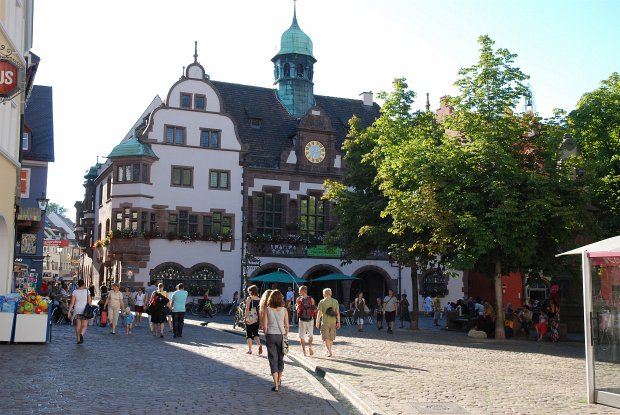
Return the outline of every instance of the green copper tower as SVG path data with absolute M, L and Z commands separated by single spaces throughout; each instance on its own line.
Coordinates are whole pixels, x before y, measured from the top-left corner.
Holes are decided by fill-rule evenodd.
M 298 118 L 302 117 L 314 104 L 313 87 L 313 66 L 316 61 L 312 54 L 313 46 L 311 39 L 299 27 L 296 17 L 296 4 L 294 4 L 294 14 L 292 23 L 289 29 L 282 33 L 280 51 L 271 59 L 274 64 L 274 84 L 278 85 L 277 95 L 280 101 L 291 115 Z

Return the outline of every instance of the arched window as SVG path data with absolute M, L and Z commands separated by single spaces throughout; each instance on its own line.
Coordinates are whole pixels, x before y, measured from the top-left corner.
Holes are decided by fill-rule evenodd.
M 301 63 L 297 65 L 297 77 L 301 77 L 300 78 L 304 77 L 304 68 L 302 64 Z
M 208 288 L 211 296 L 216 295 L 220 295 L 222 290 L 222 280 L 218 272 L 210 266 L 200 266 L 192 271 L 190 279 L 186 284 L 190 287 L 185 287 L 191 295 L 202 295 Z
M 289 77 L 290 75 L 290 67 L 289 63 L 285 63 L 284 66 L 284 75 L 285 77 Z
M 167 264 L 156 268 L 152 275 L 152 280 L 156 281 L 156 283 L 164 283 L 164 290 L 169 290 L 176 285 L 181 282 L 185 282 L 186 278 L 185 270 L 178 265 L 171 264 Z

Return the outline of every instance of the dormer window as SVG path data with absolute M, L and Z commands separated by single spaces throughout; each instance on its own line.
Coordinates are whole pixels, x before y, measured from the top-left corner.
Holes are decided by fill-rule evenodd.
M 22 138 L 22 143 L 21 147 L 23 151 L 29 151 L 30 147 L 30 132 L 24 132 Z
M 198 110 L 203 111 L 206 109 L 206 99 L 205 95 L 200 95 L 196 94 L 195 96 L 194 94 L 194 109 Z
M 191 98 L 191 94 L 183 93 L 181 93 L 180 106 L 182 108 L 191 108 L 191 103 L 192 99 Z
M 254 129 L 259 129 L 261 128 L 262 120 L 259 118 L 250 118 L 249 120 L 251 128 Z

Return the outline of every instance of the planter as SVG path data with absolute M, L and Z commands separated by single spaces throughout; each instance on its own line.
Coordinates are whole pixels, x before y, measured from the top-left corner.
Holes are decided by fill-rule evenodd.
M 12 338 L 13 334 L 14 325 L 16 313 L 0 312 L 0 342 L 10 342 Z
M 13 342 L 18 343 L 46 343 L 49 337 L 49 313 L 44 314 L 17 314 Z

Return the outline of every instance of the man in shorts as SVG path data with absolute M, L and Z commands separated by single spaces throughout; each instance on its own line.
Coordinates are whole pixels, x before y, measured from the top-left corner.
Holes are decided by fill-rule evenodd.
M 389 334 L 393 334 L 393 328 L 396 316 L 397 316 L 398 301 L 392 289 L 388 289 L 388 296 L 384 297 L 383 309 L 386 323 L 388 324 L 388 328 L 387 333 Z
M 314 318 L 316 307 L 314 299 L 310 296 L 307 295 L 307 286 L 299 286 L 299 296 L 296 301 L 296 312 L 299 319 L 299 337 L 304 357 L 306 354 L 306 338 L 308 339 L 309 351 L 310 356 L 314 355 L 312 346 L 313 338 Z
M 338 301 L 332 298 L 332 292 L 330 288 L 326 288 L 322 290 L 324 298 L 319 302 L 316 323 L 316 327 L 320 329 L 321 334 L 327 350 L 327 356 L 332 358 L 332 346 L 336 336 L 336 330 L 340 328 L 340 313 Z

